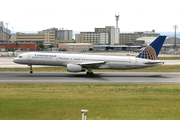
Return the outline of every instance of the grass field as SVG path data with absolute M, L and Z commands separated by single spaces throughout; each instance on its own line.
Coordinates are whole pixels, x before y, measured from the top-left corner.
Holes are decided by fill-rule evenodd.
M 93 69 L 93 72 L 180 72 L 180 65 L 162 65 L 160 66 L 151 67 L 147 68 L 140 69 L 124 70 L 116 70 L 108 69 L 110 70 L 104 69 Z M 39 68 L 35 67 L 33 69 L 34 72 L 67 72 L 67 71 L 66 67 L 37 67 Z M 29 72 L 30 71 L 29 68 L 0 68 L 0 72 L 23 72 L 21 71 L 25 72 Z
M 0 84 L 0 120 L 23 120 L 27 119 L 40 120 L 81 120 L 81 109 L 88 109 L 89 111 L 87 115 L 87 120 L 153 120 L 180 120 L 180 113 L 179 115 L 180 108 L 180 85 L 142 85 L 134 84 L 136 85 L 128 84 Z

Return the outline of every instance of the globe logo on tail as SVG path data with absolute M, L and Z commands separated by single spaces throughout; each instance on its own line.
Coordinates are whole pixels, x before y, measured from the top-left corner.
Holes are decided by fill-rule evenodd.
M 136 57 L 145 59 L 149 59 L 156 60 L 157 54 L 156 56 L 156 52 L 153 47 L 149 46 L 145 49 L 137 56 Z

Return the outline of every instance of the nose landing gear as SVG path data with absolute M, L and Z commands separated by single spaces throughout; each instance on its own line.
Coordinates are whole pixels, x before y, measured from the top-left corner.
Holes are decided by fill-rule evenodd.
M 30 66 L 30 74 L 34 73 L 33 72 L 32 69 L 32 65 L 27 65 Z

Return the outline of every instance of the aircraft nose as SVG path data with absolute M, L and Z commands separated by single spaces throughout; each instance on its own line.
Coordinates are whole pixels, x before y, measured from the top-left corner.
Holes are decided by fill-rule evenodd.
M 13 62 L 16 63 L 17 63 L 17 59 L 14 59 Z

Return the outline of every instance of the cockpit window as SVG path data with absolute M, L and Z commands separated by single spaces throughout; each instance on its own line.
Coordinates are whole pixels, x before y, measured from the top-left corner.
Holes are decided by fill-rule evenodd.
M 18 56 L 18 58 L 23 58 L 23 56 Z

